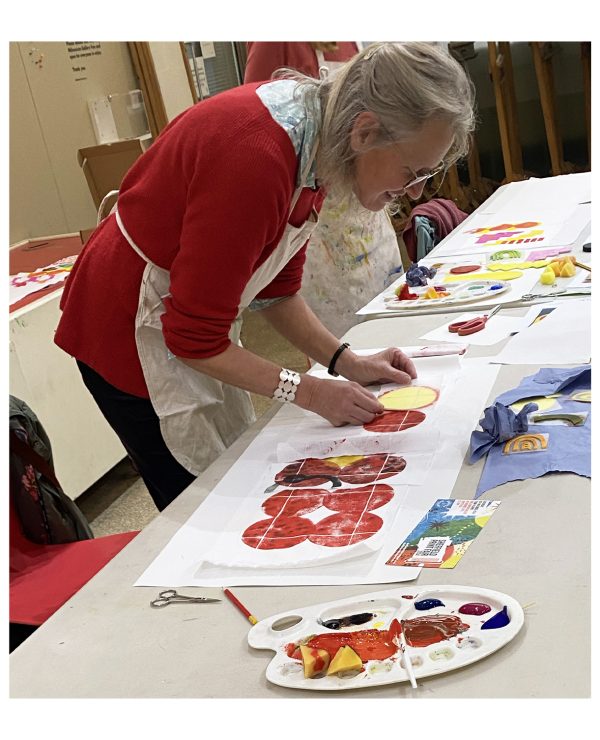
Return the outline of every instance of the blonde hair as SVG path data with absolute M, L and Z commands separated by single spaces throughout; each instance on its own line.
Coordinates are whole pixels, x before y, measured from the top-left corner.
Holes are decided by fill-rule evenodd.
M 435 119 L 447 122 L 455 134 L 453 143 L 444 161 L 448 167 L 468 152 L 470 137 L 475 125 L 474 88 L 463 68 L 441 44 L 418 42 L 383 42 L 370 45 L 325 79 L 317 80 L 290 70 L 278 70 L 277 75 L 291 77 L 298 82 L 297 90 L 311 110 L 315 110 L 318 102 L 322 115 L 319 152 L 317 156 L 317 172 L 319 179 L 331 190 L 343 195 L 351 194 L 354 177 L 355 152 L 351 148 L 350 137 L 356 117 L 365 110 L 375 114 L 379 122 L 378 136 L 373 145 L 377 147 L 403 141 L 417 133 L 426 121 Z

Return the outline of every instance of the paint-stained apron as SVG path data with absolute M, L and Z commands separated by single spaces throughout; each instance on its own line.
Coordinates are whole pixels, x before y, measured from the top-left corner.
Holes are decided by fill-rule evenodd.
M 386 211 L 370 212 L 327 196 L 320 211 L 319 224 L 312 238 L 305 262 L 301 294 L 322 323 L 335 335 L 340 337 L 359 321 L 356 312 L 398 278 L 403 271 L 397 235 Z M 325 61 L 323 51 L 316 51 L 321 78 L 342 66 L 343 62 Z M 363 45 L 357 42 L 359 50 Z
M 252 403 L 247 392 L 196 371 L 172 355 L 166 347 L 162 330 L 161 316 L 165 313 L 164 299 L 170 295 L 170 272 L 154 264 L 135 243 L 125 228 L 116 207 L 113 211 L 122 234 L 132 248 L 146 263 L 141 283 L 135 326 L 136 345 L 152 405 L 159 418 L 162 435 L 167 446 L 177 461 L 192 474 L 198 475 L 228 447 L 255 419 Z M 311 217 L 299 228 L 288 223 L 277 247 L 252 275 L 241 296 L 236 319 L 232 325 L 229 335 L 231 341 L 240 345 L 241 316 L 243 311 L 293 257 L 309 238 L 317 223 L 318 217 L 314 208 Z M 300 185 L 294 194 L 289 213 L 290 217 L 297 202 L 316 152 L 316 142 L 302 176 Z

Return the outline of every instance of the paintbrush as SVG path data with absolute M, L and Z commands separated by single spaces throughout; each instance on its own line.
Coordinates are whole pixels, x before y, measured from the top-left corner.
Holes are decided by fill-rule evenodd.
M 579 261 L 574 261 L 573 263 L 574 265 L 583 269 L 591 272 L 591 268 L 590 266 L 583 263 L 577 262 Z
M 409 653 L 407 643 L 405 637 L 401 619 L 395 617 L 392 622 L 396 622 L 398 626 L 395 630 L 395 633 L 392 639 L 400 648 L 403 654 L 405 666 L 412 688 L 417 688 L 418 686 L 416 680 L 412 663 Z

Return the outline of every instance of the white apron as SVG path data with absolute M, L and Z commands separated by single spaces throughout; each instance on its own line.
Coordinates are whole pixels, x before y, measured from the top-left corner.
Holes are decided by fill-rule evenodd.
M 152 405 L 159 418 L 162 435 L 167 446 L 177 461 L 192 474 L 198 475 L 228 447 L 255 419 L 252 403 L 247 392 L 196 371 L 172 355 L 165 345 L 160 318 L 165 311 L 163 300 L 170 295 L 170 273 L 150 261 L 126 231 L 117 209 L 114 208 L 117 223 L 124 237 L 137 254 L 147 263 L 142 278 L 135 325 L 136 345 Z M 314 209 L 310 219 L 299 228 L 287 224 L 281 240 L 271 255 L 253 273 L 241 297 L 236 320 L 232 325 L 229 337 L 231 341 L 240 344 L 241 314 L 259 292 L 266 287 L 307 241 L 316 225 L 318 217 Z M 290 206 L 290 216 L 296 204 L 316 152 L 317 140 Z

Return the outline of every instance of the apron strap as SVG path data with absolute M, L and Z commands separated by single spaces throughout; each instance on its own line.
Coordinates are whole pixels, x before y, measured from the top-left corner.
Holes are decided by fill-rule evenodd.
M 125 228 L 119 213 L 118 208 L 115 208 L 115 215 L 117 223 L 122 234 L 125 238 L 134 251 L 146 262 L 154 267 L 159 267 L 149 259 L 135 243 Z
M 319 143 L 319 134 L 315 138 L 311 152 L 305 167 L 301 174 L 300 183 L 294 194 L 291 204 L 288 218 L 290 217 L 297 203 L 311 167 L 315 159 Z

